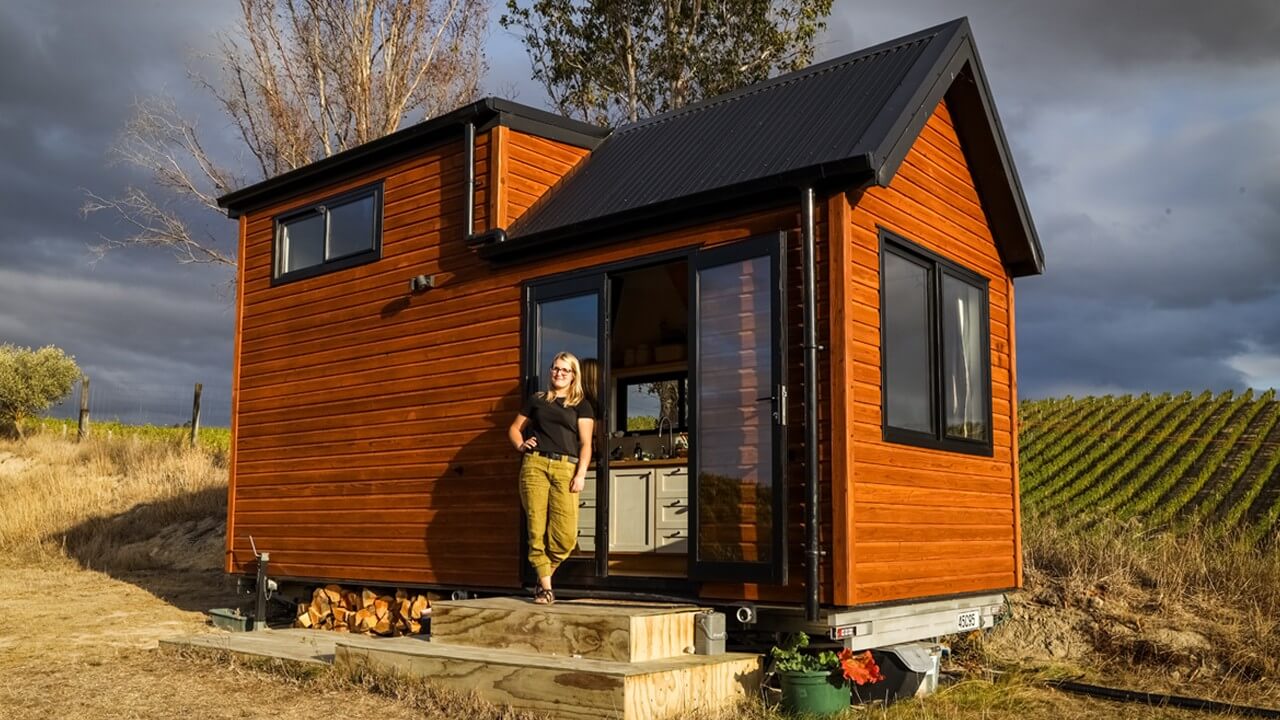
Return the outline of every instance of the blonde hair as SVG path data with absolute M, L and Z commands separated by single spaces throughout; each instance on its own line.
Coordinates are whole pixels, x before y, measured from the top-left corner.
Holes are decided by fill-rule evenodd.
M 598 394 L 599 388 L 599 361 L 594 358 L 586 358 L 581 360 L 581 365 L 582 373 L 581 380 L 585 397 L 595 411 L 599 412 Z
M 552 366 L 559 361 L 566 361 L 572 370 L 572 378 L 565 401 L 565 407 L 574 407 L 584 400 L 584 391 L 581 377 L 582 373 L 581 365 L 576 356 L 567 352 L 560 352 L 553 358 Z M 550 381 L 550 370 L 548 370 L 548 388 L 543 397 L 549 402 L 554 402 L 556 398 L 556 392 Z

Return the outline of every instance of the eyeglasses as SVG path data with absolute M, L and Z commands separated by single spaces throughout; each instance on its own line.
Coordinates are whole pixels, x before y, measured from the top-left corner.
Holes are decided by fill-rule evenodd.
M 571 375 L 575 373 L 571 368 L 552 367 L 550 372 L 554 375 L 560 374 L 567 375 Z

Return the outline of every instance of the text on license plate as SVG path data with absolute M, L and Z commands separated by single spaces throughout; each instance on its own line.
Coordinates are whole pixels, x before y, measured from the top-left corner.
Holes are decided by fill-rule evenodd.
M 981 626 L 980 610 L 975 609 L 959 613 L 957 621 L 957 629 L 960 631 L 978 630 Z

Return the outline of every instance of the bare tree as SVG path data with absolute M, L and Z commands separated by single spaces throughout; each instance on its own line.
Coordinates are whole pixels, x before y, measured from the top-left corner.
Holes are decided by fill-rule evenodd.
M 233 32 L 221 35 L 215 57 L 222 70 L 216 81 L 194 73 L 191 79 L 216 99 L 253 161 L 242 175 L 214 159 L 196 121 L 184 116 L 171 97 L 140 100 L 114 151 L 119 160 L 149 172 L 155 189 L 129 187 L 121 196 L 108 198 L 86 191 L 85 215 L 106 211 L 124 222 L 130 231 L 124 238 L 104 238 L 98 253 L 120 246 L 162 247 L 173 251 L 179 262 L 235 265 L 234 251 L 221 249 L 215 236 L 196 233 L 185 218 L 192 207 L 217 210 L 216 197 L 250 183 L 269 178 L 396 131 L 405 122 L 430 118 L 474 99 L 485 67 L 483 46 L 487 25 L 487 0 L 240 0 L 241 14 Z

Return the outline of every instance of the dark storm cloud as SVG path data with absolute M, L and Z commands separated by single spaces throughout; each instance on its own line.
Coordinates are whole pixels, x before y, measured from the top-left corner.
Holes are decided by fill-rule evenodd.
M 1280 72 L 1280 4 L 1266 0 L 1222 3 L 1081 1 L 1062 3 L 904 1 L 891 4 L 838 2 L 824 48 L 827 57 L 964 15 L 968 15 L 1046 254 L 1047 275 L 1018 281 L 1019 388 L 1029 396 L 1071 392 L 1240 388 L 1252 382 L 1280 383 L 1280 371 L 1265 373 L 1280 356 L 1280 241 L 1280 88 L 1274 80 Z
M 232 305 L 219 288 L 228 280 L 226 271 L 201 267 L 182 268 L 161 251 L 114 252 L 96 263 L 89 247 L 127 230 L 106 214 L 84 219 L 78 215 L 85 187 L 108 197 L 146 179 L 127 166 L 112 163 L 109 151 L 130 115 L 135 99 L 162 93 L 176 95 L 184 107 L 201 107 L 186 76 L 186 65 L 192 54 L 207 50 L 212 29 L 224 25 L 235 4 L 128 0 L 110 3 L 34 2 L 0 5 L 0 197 L 0 341 L 33 346 L 55 343 L 74 355 L 95 381 L 94 396 L 117 397 L 115 412 L 128 411 L 136 419 L 168 422 L 167 400 L 151 397 L 154 393 L 177 394 L 176 405 L 190 404 L 190 383 L 206 382 L 211 421 L 225 423 L 233 324 Z M 212 227 L 233 235 L 233 224 L 212 219 Z

